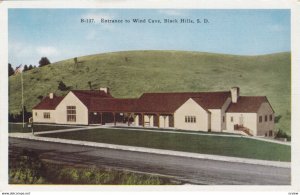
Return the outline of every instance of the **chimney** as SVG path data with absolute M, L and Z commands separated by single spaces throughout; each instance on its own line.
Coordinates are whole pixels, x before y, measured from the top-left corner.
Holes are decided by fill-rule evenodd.
M 239 93 L 240 91 L 239 87 L 232 87 L 230 91 L 231 91 L 231 95 L 232 103 L 237 103 L 239 97 Z
M 107 87 L 101 87 L 100 90 L 106 92 L 104 93 L 109 94 L 109 88 Z
M 52 99 L 53 99 L 54 94 L 53 93 L 49 93 L 49 98 Z

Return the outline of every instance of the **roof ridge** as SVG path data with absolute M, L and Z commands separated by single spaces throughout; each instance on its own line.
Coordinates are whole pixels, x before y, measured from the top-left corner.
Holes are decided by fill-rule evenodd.
M 230 93 L 230 91 L 205 91 L 201 92 L 203 91 L 199 92 L 200 91 L 196 92 L 192 91 L 194 92 L 147 92 L 142 94 L 179 94 L 184 93 L 182 94 L 197 93 Z

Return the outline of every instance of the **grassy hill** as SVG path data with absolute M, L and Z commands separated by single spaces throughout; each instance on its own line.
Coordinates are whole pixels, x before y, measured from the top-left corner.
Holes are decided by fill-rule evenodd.
M 241 95 L 266 95 L 271 103 L 275 111 L 277 116 L 281 117 L 277 126 L 290 134 L 291 104 L 290 96 L 291 84 L 291 53 L 280 53 L 258 56 L 241 56 L 196 52 L 174 51 L 130 51 L 126 52 L 117 52 L 78 57 L 79 65 L 75 67 L 73 59 L 64 60 L 41 68 L 37 68 L 23 73 L 24 83 L 24 94 L 25 106 L 29 110 L 40 101 L 37 96 L 45 96 L 50 92 L 54 92 L 58 95 L 66 94 L 58 89 L 58 84 L 60 80 L 73 89 L 89 89 L 89 81 L 94 89 L 98 89 L 102 86 L 107 86 L 111 88 L 112 95 L 116 97 L 137 97 L 146 92 L 177 91 L 205 91 L 228 90 L 233 86 L 239 86 L 241 90 Z M 9 113 L 18 113 L 21 109 L 21 88 L 20 75 L 9 77 Z

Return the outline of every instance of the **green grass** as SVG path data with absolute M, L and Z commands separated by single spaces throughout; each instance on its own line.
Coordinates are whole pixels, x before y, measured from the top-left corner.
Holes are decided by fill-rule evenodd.
M 23 124 L 9 123 L 9 133 L 27 133 L 32 132 L 32 130 L 30 126 L 29 128 L 26 122 L 24 129 L 23 127 Z M 34 124 L 34 132 L 48 131 L 53 130 L 68 129 L 73 128 L 77 128 L 75 127 L 62 126 L 50 125 L 44 125 Z
M 148 127 L 144 128 L 138 127 L 130 126 L 130 129 L 140 130 L 144 130 L 151 131 L 151 130 L 155 131 L 172 132 L 179 132 L 186 133 L 201 134 L 205 135 L 209 134 L 220 135 L 237 135 L 237 134 L 226 132 L 218 132 L 210 131 L 212 132 L 201 131 L 187 130 L 179 129 L 175 129 L 155 128 Z M 128 126 L 113 126 L 109 128 L 115 129 L 113 128 L 122 129 L 128 129 Z
M 155 132 L 143 132 L 138 130 L 102 129 L 95 129 L 83 131 L 58 133 L 44 135 L 42 136 L 68 139 L 79 140 L 124 145 L 136 146 L 172 150 L 189 152 L 220 155 L 238 157 L 260 159 L 278 161 L 291 161 L 291 150 L 290 146 L 260 141 L 247 138 L 233 137 L 207 136 L 199 134 L 200 135 L 179 134 Z
M 290 135 L 291 108 L 291 53 L 279 53 L 267 55 L 255 56 L 241 56 L 196 52 L 174 51 L 130 51 L 126 52 L 118 52 L 78 57 L 78 61 L 84 62 L 75 68 L 73 59 L 64 60 L 50 65 L 25 72 L 23 76 L 24 80 L 24 93 L 25 105 L 28 111 L 40 101 L 37 96 L 46 96 L 50 92 L 54 92 L 58 95 L 67 94 L 58 90 L 58 82 L 62 80 L 65 84 L 73 89 L 89 89 L 89 80 L 95 90 L 103 86 L 110 87 L 112 95 L 116 97 L 138 97 L 145 92 L 160 92 L 167 91 L 171 92 L 196 91 L 208 91 L 229 90 L 230 87 L 238 85 L 241 90 L 241 95 L 256 95 L 267 96 L 275 111 L 277 116 L 281 116 L 280 122 L 275 125 Z M 21 109 L 20 75 L 9 77 L 9 113 L 19 113 Z

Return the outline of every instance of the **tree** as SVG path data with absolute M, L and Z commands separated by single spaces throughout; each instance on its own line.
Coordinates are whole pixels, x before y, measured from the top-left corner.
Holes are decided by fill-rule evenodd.
M 33 68 L 34 67 L 30 64 L 28 68 L 28 70 L 32 70 Z
M 47 57 L 42 57 L 39 62 L 39 67 L 46 66 L 46 65 L 51 64 L 51 63 Z
M 28 71 L 29 70 L 27 65 L 24 65 L 23 72 Z
M 60 81 L 58 87 L 59 90 L 64 91 L 66 91 L 70 88 L 66 86 L 63 81 Z
M 8 64 L 8 75 L 10 76 L 14 74 L 14 69 L 13 69 L 11 64 L 9 62 Z
M 88 84 L 91 91 L 92 89 L 92 85 L 91 81 L 88 81 Z
M 37 98 L 41 101 L 43 98 L 42 94 L 41 96 L 40 94 Z

